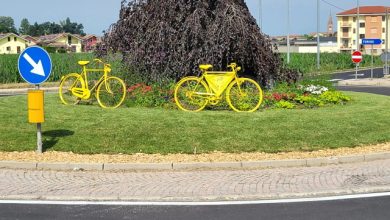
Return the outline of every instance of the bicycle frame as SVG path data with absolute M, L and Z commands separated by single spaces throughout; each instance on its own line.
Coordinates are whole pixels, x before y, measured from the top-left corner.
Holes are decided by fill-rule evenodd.
M 88 69 L 85 64 L 84 66 L 83 64 L 83 69 L 81 74 L 79 74 L 81 79 L 80 80 L 82 84 L 82 88 L 80 89 L 74 88 L 72 91 L 74 95 L 80 98 L 85 99 L 89 99 L 91 95 L 92 91 L 93 91 L 98 87 L 100 83 L 106 82 L 108 75 L 111 71 L 110 65 L 105 63 L 103 69 Z M 87 73 L 92 73 L 94 72 L 103 72 L 103 74 L 91 89 L 89 89 L 89 86 Z M 106 85 L 106 90 L 110 92 L 112 92 L 111 91 L 107 84 Z
M 194 90 L 195 91 L 199 85 L 201 81 L 205 81 L 210 89 L 212 93 L 195 93 L 195 94 L 203 96 L 208 96 L 207 98 L 210 100 L 217 100 L 221 99 L 221 96 L 225 91 L 229 85 L 233 82 L 238 80 L 238 76 L 237 73 L 239 70 L 232 66 L 232 71 L 211 71 L 203 70 L 198 83 L 195 87 Z M 239 85 L 239 90 L 241 93 L 241 89 Z

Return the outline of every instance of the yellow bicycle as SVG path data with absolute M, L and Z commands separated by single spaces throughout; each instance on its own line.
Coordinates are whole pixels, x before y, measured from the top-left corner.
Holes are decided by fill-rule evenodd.
M 126 95 L 126 87 L 124 82 L 119 77 L 109 76 L 111 69 L 110 64 L 103 63 L 100 59 L 93 59 L 98 64 L 103 64 L 103 68 L 92 69 L 88 69 L 87 66 L 91 61 L 79 61 L 78 63 L 82 68 L 82 74 L 75 73 L 71 73 L 63 77 L 62 77 L 59 89 L 59 95 L 61 100 L 65 105 L 78 104 L 82 100 L 86 100 L 90 99 L 93 91 L 96 90 L 96 95 L 95 95 L 100 106 L 104 108 L 116 108 L 120 106 L 124 100 Z M 96 82 L 89 90 L 89 83 L 87 75 L 90 72 L 102 72 L 103 74 Z
M 204 109 L 208 104 L 217 105 L 222 99 L 222 95 L 226 89 L 226 101 L 233 110 L 237 112 L 254 112 L 259 108 L 263 100 L 263 92 L 258 83 L 251 79 L 247 78 L 239 78 L 237 74 L 241 69 L 236 63 L 232 63 L 227 67 L 231 67 L 231 71 L 208 71 L 214 66 L 210 65 L 199 65 L 202 75 L 199 77 L 192 76 L 184 78 L 178 82 L 175 88 L 174 96 L 176 104 L 181 110 L 198 112 Z

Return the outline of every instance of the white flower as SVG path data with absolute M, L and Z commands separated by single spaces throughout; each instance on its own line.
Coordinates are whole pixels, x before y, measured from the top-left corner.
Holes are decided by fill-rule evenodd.
M 312 94 L 319 95 L 329 90 L 327 87 L 315 85 L 309 85 L 303 89 L 305 90 L 303 91 L 311 93 Z

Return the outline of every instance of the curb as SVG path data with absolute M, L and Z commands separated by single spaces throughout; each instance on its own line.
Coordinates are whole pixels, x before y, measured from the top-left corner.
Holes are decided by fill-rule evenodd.
M 0 89 L 0 95 L 11 95 L 28 94 L 26 93 L 30 90 L 32 90 L 35 88 L 19 88 L 17 89 Z M 45 91 L 46 92 L 58 92 L 59 87 L 41 87 L 40 89 Z
M 284 160 L 256 161 L 224 162 L 215 162 L 179 163 L 74 163 L 58 162 L 54 163 L 44 162 L 29 162 L 7 161 L 0 161 L 0 168 L 13 169 L 44 170 L 75 171 L 172 171 L 195 170 L 209 170 L 232 169 L 254 169 L 275 168 L 298 167 L 305 167 L 322 166 L 352 163 L 367 162 L 377 160 L 381 160 L 390 159 L 390 152 L 385 152 L 381 153 L 376 153 L 360 155 L 346 156 L 342 156 L 319 158 L 298 159 Z
M 383 86 L 385 87 L 390 86 L 390 79 L 384 78 L 379 79 L 375 78 L 373 79 L 367 78 L 363 78 L 365 79 L 354 79 L 342 80 L 337 82 L 338 86 Z

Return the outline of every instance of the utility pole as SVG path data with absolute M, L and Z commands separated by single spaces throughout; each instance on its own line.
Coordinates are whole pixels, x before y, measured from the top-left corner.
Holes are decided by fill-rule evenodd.
M 287 62 L 289 65 L 290 61 L 290 0 L 287 0 Z
M 389 13 L 388 13 L 390 8 L 387 7 L 386 10 L 386 31 L 385 48 L 385 74 L 389 74 L 388 57 L 389 59 L 388 54 L 388 53 L 389 51 L 388 52 L 389 47 L 388 49 L 389 33 Z
M 356 35 L 357 33 L 356 40 L 356 50 L 359 51 L 360 49 L 360 45 L 359 43 L 360 39 L 359 41 L 360 36 L 359 32 L 360 26 L 360 20 L 359 22 L 360 15 L 359 0 L 357 0 L 357 16 L 356 20 L 357 26 Z
M 320 35 L 319 37 L 320 29 L 320 4 L 319 0 L 317 0 L 317 70 L 321 69 L 320 68 Z
M 262 33 L 262 0 L 259 0 L 259 25 Z

